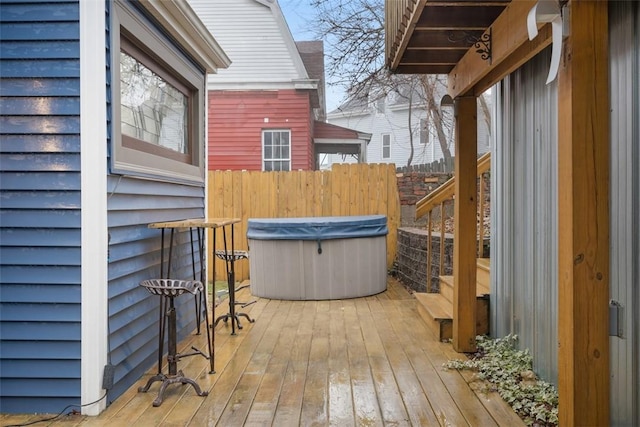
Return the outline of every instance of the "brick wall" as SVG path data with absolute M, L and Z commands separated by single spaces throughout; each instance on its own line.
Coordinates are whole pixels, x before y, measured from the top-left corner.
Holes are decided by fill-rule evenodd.
M 420 226 L 425 224 L 426 218 L 424 217 L 416 221 L 415 218 L 415 206 L 418 201 L 430 193 L 453 176 L 452 174 L 446 173 L 405 172 L 396 174 L 401 208 L 401 226 L 407 227 Z

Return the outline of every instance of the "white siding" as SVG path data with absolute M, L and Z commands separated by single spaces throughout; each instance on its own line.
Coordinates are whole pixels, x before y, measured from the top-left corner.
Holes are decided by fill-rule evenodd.
M 297 51 L 293 38 L 278 5 L 274 2 L 268 6 L 256 0 L 189 0 L 190 5 L 215 38 L 232 62 L 229 68 L 220 70 L 214 75 L 209 75 L 209 89 L 265 89 L 271 86 L 275 89 L 292 87 L 292 80 L 309 78 Z
M 410 138 L 408 114 L 408 109 L 404 108 L 391 110 L 387 108 L 386 112 L 382 114 L 372 111 L 366 114 L 358 113 L 345 113 L 329 115 L 328 123 L 373 134 L 367 148 L 367 163 L 395 163 L 398 167 L 406 165 L 410 152 Z M 432 130 L 429 144 L 424 145 L 420 144 L 420 119 L 425 118 L 427 114 L 424 108 L 414 108 L 412 113 L 411 128 L 413 135 L 414 152 L 412 164 L 418 164 L 429 163 L 442 157 L 442 153 Z M 382 155 L 382 134 L 389 134 L 391 138 L 391 157 L 385 160 Z M 341 156 L 330 156 L 336 162 L 343 162 Z M 355 162 L 355 159 L 346 159 L 348 163 Z
M 406 166 L 410 153 L 410 128 L 413 135 L 414 154 L 411 164 L 416 165 L 431 163 L 444 158 L 434 127 L 429 128 L 428 144 L 420 144 L 420 119 L 427 118 L 427 112 L 425 108 L 413 106 L 411 123 L 409 127 L 409 110 L 407 106 L 395 105 L 391 107 L 387 106 L 383 114 L 376 112 L 374 108 L 367 110 L 333 112 L 328 115 L 328 123 L 372 134 L 372 138 L 367 148 L 367 163 L 394 163 L 398 167 Z M 485 122 L 483 112 L 478 108 L 478 153 L 482 154 L 490 150 L 490 133 Z M 391 134 L 391 156 L 388 160 L 382 157 L 382 134 Z M 356 163 L 357 161 L 353 156 L 343 159 L 341 155 L 329 155 L 327 163 Z M 450 154 L 455 155 L 453 127 L 445 125 L 445 132 L 449 141 Z

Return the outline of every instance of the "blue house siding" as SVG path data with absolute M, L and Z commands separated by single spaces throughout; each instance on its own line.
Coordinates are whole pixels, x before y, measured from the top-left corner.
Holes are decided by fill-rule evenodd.
M 57 412 L 70 403 L 80 404 L 80 225 L 79 52 L 79 4 L 75 1 L 3 1 L 0 5 L 0 67 L 2 71 L 0 87 L 0 389 L 2 412 Z
M 108 401 L 112 402 L 129 388 L 147 371 L 157 363 L 158 339 L 159 298 L 138 285 L 142 280 L 160 277 L 161 243 L 161 230 L 147 228 L 149 223 L 205 216 L 205 187 L 193 186 L 128 177 L 112 174 L 108 178 L 109 275 L 108 279 L 109 315 L 109 360 L 115 367 L 114 388 L 108 392 Z M 193 268 L 189 235 L 185 230 L 176 234 L 172 265 L 171 278 L 190 279 L 193 275 Z M 193 296 L 184 295 L 176 299 L 178 336 L 180 340 L 195 331 L 196 326 Z M 114 129 L 120 125 L 112 123 L 113 109 L 118 107 L 108 103 L 109 148 Z M 115 97 L 111 95 L 111 63 L 107 61 L 108 102 Z M 165 272 L 169 243 L 169 233 L 165 233 Z M 107 58 L 111 58 L 109 40 L 108 36 L 107 43 Z M 196 272 L 200 268 L 198 252 L 196 254 Z M 108 25 L 107 34 L 113 33 Z M 198 238 L 194 230 L 194 239 Z M 112 12 L 107 8 L 108 15 Z
M 157 362 L 159 304 L 159 298 L 150 294 L 138 284 L 144 279 L 160 277 L 161 231 L 146 227 L 150 222 L 165 221 L 204 216 L 204 188 L 114 176 L 109 177 L 108 215 L 110 244 L 109 249 L 109 343 L 111 363 L 116 367 L 114 388 L 108 393 L 111 402 L 125 391 Z M 174 249 L 171 278 L 191 279 L 193 275 L 190 241 L 188 231 L 177 233 Z M 176 299 L 178 318 L 178 333 L 181 340 L 196 329 L 193 296 L 184 295 Z M 167 251 L 169 244 L 169 233 L 165 233 L 165 272 Z M 199 271 L 198 253 L 196 253 L 196 271 Z M 194 242 L 197 237 L 194 230 Z

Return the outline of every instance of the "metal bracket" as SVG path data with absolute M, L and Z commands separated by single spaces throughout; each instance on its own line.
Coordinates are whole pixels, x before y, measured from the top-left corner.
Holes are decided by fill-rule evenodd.
M 616 336 L 622 338 L 623 336 L 623 321 L 624 307 L 618 302 L 612 299 L 609 304 L 609 336 Z
M 488 60 L 491 65 L 492 57 L 491 43 L 492 39 L 492 29 L 490 26 L 487 33 L 486 31 L 480 38 L 475 41 L 474 46 L 476 49 L 476 53 L 480 54 L 482 60 Z
M 482 36 L 478 37 L 469 32 L 465 31 L 463 32 L 464 36 L 458 38 L 454 37 L 453 33 L 449 33 L 448 38 L 449 42 L 453 43 L 457 43 L 461 41 L 464 41 L 469 44 L 473 44 L 474 48 L 476 49 L 476 53 L 480 54 L 482 60 L 488 60 L 491 65 L 492 55 L 491 45 L 492 35 L 492 28 L 488 27 L 488 32 L 483 33 Z

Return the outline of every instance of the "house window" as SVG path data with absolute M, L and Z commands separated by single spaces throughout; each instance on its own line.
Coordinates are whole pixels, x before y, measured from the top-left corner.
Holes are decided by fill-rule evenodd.
M 129 3 L 116 0 L 112 44 L 112 82 L 114 97 L 113 104 L 113 133 L 111 159 L 111 172 L 200 185 L 204 185 L 204 118 L 205 74 L 198 68 L 165 37 L 147 21 L 137 9 Z
M 389 159 L 391 156 L 391 141 L 390 134 L 383 134 L 382 137 L 382 158 L 385 159 Z
M 420 144 L 425 145 L 429 144 L 429 134 L 428 123 L 427 119 L 420 119 Z
M 264 130 L 262 134 L 263 150 L 263 171 L 291 171 L 290 136 L 290 130 Z

